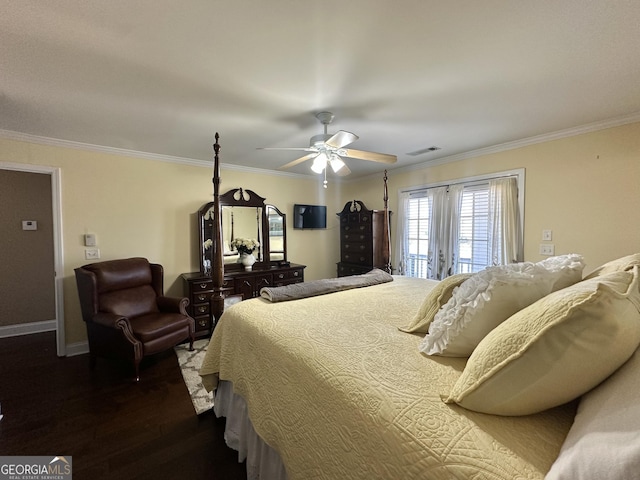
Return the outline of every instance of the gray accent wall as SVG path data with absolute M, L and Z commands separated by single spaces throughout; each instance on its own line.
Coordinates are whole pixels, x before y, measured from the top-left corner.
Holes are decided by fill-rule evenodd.
M 51 175 L 0 169 L 0 327 L 52 320 L 56 319 L 55 306 L 55 286 Z M 22 230 L 22 220 L 37 221 L 37 230 Z

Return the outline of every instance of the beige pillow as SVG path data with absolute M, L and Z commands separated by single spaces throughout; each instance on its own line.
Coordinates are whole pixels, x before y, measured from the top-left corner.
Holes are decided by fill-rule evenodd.
M 635 254 L 629 255 L 606 263 L 596 269 L 584 278 L 585 280 L 597 277 L 598 276 L 618 271 L 629 271 L 636 265 L 640 265 L 640 252 Z
M 475 274 L 455 291 L 449 301 L 435 316 L 429 327 L 428 333 L 420 344 L 419 350 L 428 355 L 436 355 L 456 357 L 468 357 L 487 334 L 512 315 L 555 290 L 568 286 L 581 280 L 584 266 L 583 257 L 577 254 L 569 254 L 552 258 L 538 263 L 526 262 L 490 267 Z
M 473 275 L 470 273 L 463 273 L 450 276 L 437 283 L 437 284 L 427 295 L 422 305 L 410 324 L 406 327 L 398 329 L 407 333 L 418 333 L 427 334 L 429 325 L 440 308 L 448 302 L 452 295 L 455 288 L 459 286 L 466 280 Z
M 640 342 L 640 295 L 637 265 L 631 272 L 616 272 L 581 282 L 551 294 L 514 315 L 486 336 L 471 355 L 463 372 L 445 401 L 479 412 L 502 415 L 524 415 L 538 412 L 567 402 L 583 394 L 603 381 L 631 356 Z

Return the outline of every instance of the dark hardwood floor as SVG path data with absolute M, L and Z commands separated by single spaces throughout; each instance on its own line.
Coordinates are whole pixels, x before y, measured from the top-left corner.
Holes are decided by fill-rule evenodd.
M 56 357 L 55 332 L 45 333 L 0 339 L 0 401 L 4 417 L 0 422 L 0 455 L 72 455 L 74 480 L 123 479 L 246 479 L 245 465 L 237 463 L 237 453 L 227 447 L 223 439 L 224 419 L 219 419 L 211 412 L 196 416 L 180 372 L 175 353 L 171 350 L 145 360 L 142 365 L 140 383 L 131 381 L 131 369 L 99 358 L 95 370 L 90 372 L 88 355 L 64 358 Z

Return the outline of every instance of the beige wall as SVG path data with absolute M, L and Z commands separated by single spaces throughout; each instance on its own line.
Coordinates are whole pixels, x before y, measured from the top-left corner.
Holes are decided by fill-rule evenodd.
M 608 260 L 640 251 L 640 122 L 618 127 L 528 146 L 442 165 L 389 174 L 389 192 L 392 211 L 397 203 L 398 191 L 404 188 L 519 168 L 526 169 L 524 244 L 525 261 L 537 261 L 544 258 L 538 254 L 543 229 L 552 229 L 556 254 L 573 253 L 583 254 L 587 263 L 586 273 Z M 379 209 L 382 204 L 382 180 L 377 177 L 345 185 L 345 195 L 356 195 L 367 204 Z M 392 244 L 395 245 L 396 226 L 392 223 Z
M 182 294 L 179 273 L 198 270 L 195 211 L 211 199 L 211 172 L 207 168 L 0 139 L 0 161 L 61 167 L 64 262 L 64 311 L 68 344 L 84 341 L 86 336 L 80 313 L 73 268 L 89 262 L 84 259 L 83 233 L 96 233 L 103 260 L 140 255 L 165 266 L 165 290 L 172 295 Z M 589 270 L 609 259 L 640 251 L 640 187 L 640 123 L 629 125 L 437 166 L 396 173 L 389 171 L 389 192 L 392 210 L 397 201 L 397 191 L 402 188 L 516 168 L 526 168 L 525 259 L 534 261 L 542 258 L 538 253 L 542 229 L 552 229 L 556 253 L 578 252 L 585 255 Z M 341 184 L 331 181 L 326 191 L 316 178 L 289 177 L 223 169 L 221 191 L 241 187 L 254 190 L 290 217 L 294 203 L 325 204 L 328 208 L 328 228 L 324 230 L 293 230 L 290 220 L 287 228 L 289 260 L 307 265 L 306 279 L 334 277 L 339 256 L 338 224 L 336 215 L 347 201 L 357 197 L 372 209 L 382 208 L 382 176 Z M 395 225 L 392 225 L 392 241 L 395 245 Z
M 165 271 L 165 292 L 170 295 L 182 295 L 181 272 L 198 271 L 196 211 L 212 198 L 211 168 L 201 167 L 9 140 L 0 139 L 0 162 L 43 165 L 61 168 L 63 252 L 64 262 L 64 301 L 66 344 L 86 341 L 85 328 L 81 318 L 73 268 L 91 262 L 84 258 L 83 234 L 95 233 L 102 260 L 138 256 L 163 264 Z M 294 203 L 326 204 L 329 212 L 340 211 L 335 199 L 339 192 L 340 186 L 325 191 L 315 178 L 269 175 L 222 169 L 221 192 L 238 187 L 254 190 L 291 218 Z M 337 220 L 329 213 L 327 230 L 295 230 L 291 227 L 287 229 L 288 257 L 290 261 L 307 265 L 304 278 L 315 279 L 335 276 L 335 264 L 339 255 Z

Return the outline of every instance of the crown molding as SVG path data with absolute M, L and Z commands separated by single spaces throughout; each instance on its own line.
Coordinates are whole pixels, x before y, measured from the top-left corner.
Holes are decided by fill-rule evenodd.
M 8 130 L 4 130 L 0 129 L 0 138 L 42 145 L 73 149 L 108 154 L 153 160 L 192 166 L 211 168 L 212 164 L 212 160 L 205 160 L 174 156 L 106 146 L 85 143 L 35 135 Z M 225 163 L 221 163 L 220 168 L 229 170 L 266 175 L 300 178 L 313 178 L 315 175 L 310 175 L 298 174 L 290 172 L 283 172 Z
M 426 161 L 395 169 L 389 169 L 390 172 L 400 173 L 413 171 L 476 157 L 493 154 L 532 145 L 584 134 L 616 127 L 632 123 L 640 122 L 640 112 L 634 112 L 634 113 L 614 118 L 557 131 L 508 142 L 435 159 Z M 378 177 L 378 173 L 359 178 L 361 179 Z
M 635 112 L 630 114 L 571 128 L 486 147 L 453 155 L 425 161 L 407 166 L 388 170 L 398 173 L 413 171 L 475 157 L 497 153 L 532 145 L 611 128 L 640 121 L 640 112 Z M 50 146 L 97 152 L 101 153 L 133 157 L 186 165 L 211 168 L 211 161 L 159 154 L 59 139 L 0 129 L 0 138 Z M 314 178 L 317 176 L 249 167 L 225 163 L 221 163 L 221 169 L 265 175 L 306 179 Z M 351 183 L 379 176 L 379 172 L 361 177 L 349 179 L 340 179 L 338 183 Z

